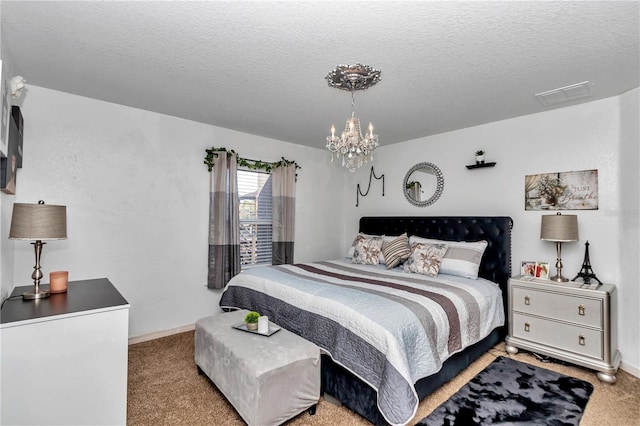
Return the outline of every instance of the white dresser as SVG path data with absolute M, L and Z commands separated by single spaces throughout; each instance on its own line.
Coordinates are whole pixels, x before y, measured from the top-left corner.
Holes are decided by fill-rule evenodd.
M 616 316 L 617 296 L 615 285 L 605 284 L 592 289 L 576 282 L 560 283 L 523 277 L 510 278 L 508 286 L 509 292 L 509 331 L 506 341 L 506 351 L 514 354 L 523 349 L 586 367 L 598 371 L 597 376 L 601 381 L 613 384 L 617 380 L 615 375 L 621 359 L 621 355 L 617 348 Z
M 52 294 L 49 298 L 25 301 L 20 298 L 7 300 L 0 312 L 1 394 L 0 425 L 126 425 L 129 304 L 107 278 L 82 281 L 69 282 L 67 293 Z M 11 296 L 22 294 L 33 286 L 15 288 Z

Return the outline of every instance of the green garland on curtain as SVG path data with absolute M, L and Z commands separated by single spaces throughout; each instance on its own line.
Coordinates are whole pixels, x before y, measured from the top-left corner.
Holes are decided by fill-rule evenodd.
M 211 172 L 214 165 L 214 157 L 217 155 L 216 152 L 222 151 L 227 153 L 227 156 L 235 155 L 237 158 L 238 166 L 248 168 L 254 170 L 263 170 L 269 173 L 275 168 L 293 164 L 298 169 L 302 168 L 294 161 L 286 160 L 283 156 L 279 162 L 265 162 L 258 160 L 245 159 L 241 157 L 233 150 L 229 150 L 223 147 L 219 148 L 215 148 L 206 149 L 206 156 L 203 163 L 208 166 L 208 171 Z

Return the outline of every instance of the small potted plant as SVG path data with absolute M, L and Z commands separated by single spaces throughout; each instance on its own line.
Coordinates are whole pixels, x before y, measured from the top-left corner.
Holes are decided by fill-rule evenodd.
M 484 164 L 484 157 L 485 151 L 483 150 L 479 150 L 475 152 L 475 156 L 476 164 Z
M 258 329 L 258 322 L 260 315 L 258 312 L 252 311 L 245 315 L 244 321 L 246 325 L 248 330 L 255 331 Z

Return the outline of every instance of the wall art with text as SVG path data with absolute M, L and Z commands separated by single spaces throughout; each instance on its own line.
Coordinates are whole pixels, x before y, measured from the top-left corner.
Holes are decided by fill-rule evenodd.
M 582 171 L 558 172 L 525 176 L 525 210 L 598 210 L 598 170 L 584 170 Z

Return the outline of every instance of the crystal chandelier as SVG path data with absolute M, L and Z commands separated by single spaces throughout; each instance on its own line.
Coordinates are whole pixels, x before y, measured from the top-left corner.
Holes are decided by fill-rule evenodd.
M 334 125 L 331 126 L 331 135 L 326 138 L 327 142 L 326 147 L 332 154 L 332 159 L 342 157 L 342 165 L 352 172 L 373 159 L 373 150 L 379 145 L 378 135 L 373 133 L 373 126 L 369 122 L 368 131 L 364 137 L 362 134 L 359 119 L 355 117 L 355 90 L 365 90 L 374 85 L 380 80 L 380 71 L 372 68 L 368 65 L 356 64 L 354 65 L 340 65 L 326 76 L 329 86 L 343 90 L 350 90 L 352 97 L 351 117 L 346 122 L 345 128 L 339 137 L 335 135 L 336 130 Z

